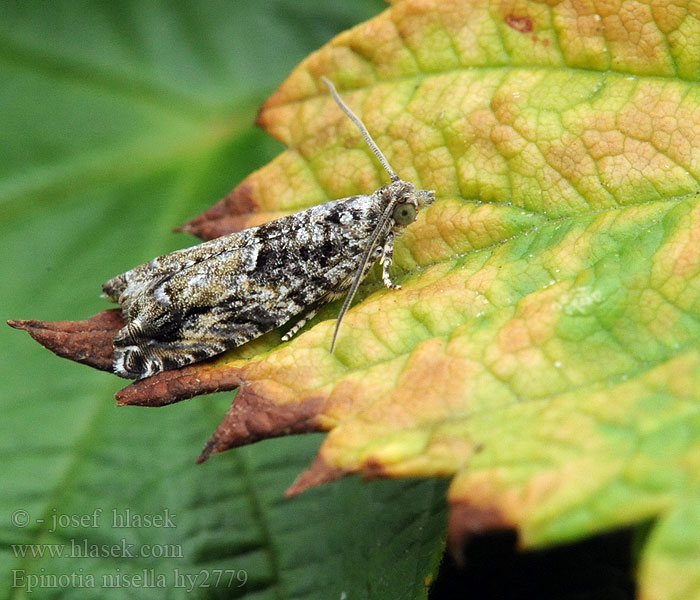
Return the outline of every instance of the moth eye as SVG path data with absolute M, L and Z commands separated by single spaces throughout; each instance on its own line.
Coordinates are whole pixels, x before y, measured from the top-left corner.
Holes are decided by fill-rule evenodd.
M 393 218 L 396 223 L 400 225 L 407 225 L 415 221 L 416 215 L 416 208 L 412 204 L 408 203 L 398 204 L 394 209 L 393 214 Z

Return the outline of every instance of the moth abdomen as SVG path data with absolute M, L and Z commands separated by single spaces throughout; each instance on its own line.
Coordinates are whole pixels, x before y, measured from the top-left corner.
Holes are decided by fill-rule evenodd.
M 144 339 L 143 323 L 140 319 L 136 319 L 131 321 L 116 334 L 114 340 L 114 345 L 128 345 L 136 343 L 140 340 Z
M 162 371 L 176 369 L 186 365 L 203 360 L 211 356 L 208 349 L 198 349 L 192 346 L 176 348 L 165 348 L 148 345 L 133 345 L 115 348 L 113 356 L 115 374 L 128 378 L 139 379 L 153 375 Z M 225 348 L 221 348 L 220 352 L 224 352 Z

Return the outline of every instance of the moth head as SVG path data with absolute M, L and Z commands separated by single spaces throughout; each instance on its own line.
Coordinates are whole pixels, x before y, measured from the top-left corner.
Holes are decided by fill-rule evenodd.
M 391 216 L 395 226 L 401 228 L 408 226 L 415 221 L 417 213 L 425 206 L 430 205 L 434 200 L 434 192 L 427 190 L 417 190 L 412 183 L 399 180 L 389 185 L 388 190 L 390 194 L 390 200 L 393 205 Z
M 393 222 L 394 227 L 402 228 L 412 223 L 415 219 L 417 212 L 424 206 L 431 204 L 434 199 L 434 192 L 427 190 L 417 190 L 413 184 L 401 180 L 392 168 L 374 141 L 360 118 L 356 116 L 340 97 L 331 82 L 325 76 L 320 79 L 326 84 L 333 98 L 341 109 L 357 127 L 366 142 L 390 177 L 391 184 L 377 191 L 389 204 L 383 218 L 390 218 Z

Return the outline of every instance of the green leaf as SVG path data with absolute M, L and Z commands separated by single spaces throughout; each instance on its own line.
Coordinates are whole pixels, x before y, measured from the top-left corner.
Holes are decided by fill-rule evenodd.
M 397 243 L 395 266 L 403 290 L 390 292 L 369 281 L 364 298 L 346 316 L 334 355 L 328 352 L 337 307 L 331 307 L 305 332 L 281 347 L 273 337 L 253 348 L 238 349 L 199 369 L 139 383 L 121 393 L 124 400 L 193 396 L 204 374 L 210 382 L 235 381 L 239 394 L 205 453 L 296 430 L 330 430 L 312 466 L 291 489 L 292 493 L 353 473 L 387 477 L 452 476 L 450 534 L 455 547 L 467 535 L 493 527 L 516 528 L 523 548 L 541 547 L 657 518 L 640 558 L 640 590 L 644 598 L 700 598 L 696 493 L 700 479 L 697 411 L 700 399 L 700 195 L 700 94 L 697 83 L 700 55 L 693 41 L 700 33 L 694 7 L 661 2 L 652 6 L 629 0 L 617 4 L 524 3 L 404 0 L 370 22 L 346 32 L 303 61 L 266 103 L 258 120 L 289 149 L 243 182 L 230 197 L 232 208 L 248 207 L 251 223 L 335 197 L 371 192 L 386 178 L 349 122 L 329 100 L 319 80 L 322 74 L 336 83 L 347 102 L 359 113 L 398 174 L 439 197 Z
M 395 275 L 405 285 L 400 292 L 384 291 L 371 279 L 345 321 L 335 356 L 327 353 L 336 309 L 333 305 L 292 342 L 278 347 L 276 333 L 209 363 L 135 384 L 120 395 L 120 401 L 169 401 L 213 389 L 220 380 L 242 388 L 213 440 L 215 450 L 293 431 L 330 430 L 313 465 L 293 486 L 292 492 L 351 473 L 397 477 L 454 476 L 450 489 L 452 542 L 488 527 L 516 527 L 523 547 L 542 547 L 633 523 L 655 521 L 640 554 L 640 593 L 645 598 L 700 598 L 697 567 L 697 409 L 700 378 L 698 280 L 700 260 L 698 195 L 700 119 L 698 21 L 695 6 L 667 2 L 569 3 L 402 0 L 380 16 L 346 32 L 303 61 L 263 107 L 258 121 L 289 148 L 240 184 L 226 202 L 242 226 L 334 198 L 373 191 L 386 177 L 318 81 L 327 75 L 368 126 L 397 172 L 421 187 L 435 189 L 439 199 L 408 231 L 396 248 Z M 119 197 L 106 195 L 103 205 L 114 208 L 90 223 L 85 201 L 73 203 L 69 224 L 88 218 L 85 233 L 129 207 L 140 240 L 154 230 L 153 206 L 141 203 L 149 194 L 170 208 L 217 182 L 225 150 L 235 153 L 236 119 L 211 120 L 190 90 L 207 91 L 207 68 L 187 70 L 187 56 L 165 77 L 154 69 L 155 88 L 132 76 L 126 88 L 142 100 L 134 116 L 120 118 L 115 102 L 99 104 L 118 123 L 112 133 L 163 130 L 165 142 L 121 147 L 124 161 L 110 161 L 110 129 L 88 139 L 98 151 L 80 154 L 80 136 L 59 135 L 80 159 L 80 169 L 46 161 L 55 148 L 37 150 L 39 186 L 17 176 L 5 187 L 16 195 L 6 205 L 18 222 L 39 205 L 73 197 L 69 179 L 80 173 L 78 189 L 97 189 L 105 173 L 120 180 Z M 65 284 L 77 295 L 87 283 L 74 263 L 73 279 L 50 277 L 41 289 L 24 288 L 37 304 L 61 310 L 54 297 Z M 60 69 L 46 59 L 43 71 L 70 75 L 71 93 L 80 92 L 80 60 Z M 120 227 L 106 231 L 104 260 L 125 246 Z M 15 51 L 14 69 L 22 68 L 34 55 Z M 74 244 L 62 257 L 72 262 L 86 244 Z M 131 54 L 122 55 L 117 72 L 129 74 Z M 163 46 L 138 45 L 152 58 Z M 31 121 L 10 133 L 32 135 Z M 47 252 L 43 264 L 54 265 L 62 256 Z M 153 449 L 153 430 L 138 439 Z M 78 112 L 92 123 L 91 104 Z M 86 420 L 85 437 L 100 430 Z M 35 90 L 26 106 L 44 97 Z M 170 84 L 187 80 L 187 92 Z M 158 240 L 158 254 L 171 242 Z M 46 237 L 57 231 L 46 223 Z
M 231 397 L 153 411 L 115 407 L 112 396 L 120 380 L 52 357 L 18 332 L 2 327 L 0 450 L 4 469 L 0 494 L 0 586 L 11 597 L 195 598 L 200 597 L 337 598 L 361 589 L 367 598 L 425 597 L 425 577 L 433 573 L 443 544 L 444 482 L 378 482 L 369 486 L 350 480 L 298 499 L 283 499 L 283 491 L 317 451 L 320 437 L 274 440 L 228 454 L 225 459 L 198 467 L 193 462 Z M 102 281 L 157 254 L 193 243 L 168 231 L 227 193 L 235 183 L 279 152 L 279 146 L 251 126 L 260 103 L 298 61 L 336 33 L 386 8 L 383 2 L 253 2 L 123 2 L 115 5 L 86 2 L 4 2 L 0 27 L 0 229 L 3 319 L 41 316 L 48 319 L 82 318 L 106 307 L 98 292 Z M 176 527 L 113 528 L 112 510 L 144 516 L 161 515 L 167 508 Z M 50 558 L 47 543 L 100 549 L 101 556 Z M 126 558 L 110 547 L 123 542 L 137 552 L 145 544 L 174 557 Z M 49 578 L 28 594 L 29 576 L 81 575 L 69 587 Z M 97 522 L 69 523 L 52 531 L 52 518 L 90 517 L 101 509 Z M 248 575 L 241 588 L 225 574 L 213 590 L 214 568 Z M 192 592 L 174 586 L 176 573 L 199 577 Z M 143 586 L 165 576 L 168 592 Z M 21 518 L 24 510 L 31 521 L 24 527 L 13 525 L 11 515 Z M 43 558 L 31 558 L 31 551 L 46 553 Z

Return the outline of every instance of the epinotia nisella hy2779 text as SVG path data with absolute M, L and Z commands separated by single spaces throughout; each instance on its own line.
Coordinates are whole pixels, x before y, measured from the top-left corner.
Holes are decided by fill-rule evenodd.
M 107 281 L 103 286 L 104 294 L 119 304 L 126 324 L 113 339 L 114 372 L 122 377 L 139 379 L 204 360 L 247 342 L 300 316 L 282 340 L 288 340 L 330 300 L 346 295 L 338 317 L 330 346 L 332 353 L 340 323 L 360 283 L 375 262 L 381 261 L 383 282 L 388 288 L 399 289 L 391 281 L 389 274 L 395 237 L 414 221 L 418 211 L 433 201 L 433 192 L 416 188 L 396 175 L 360 120 L 340 98 L 331 82 L 322 78 L 336 102 L 357 127 L 365 140 L 391 178 L 391 183 L 368 195 L 359 195 L 328 202 L 282 218 L 155 258 Z

